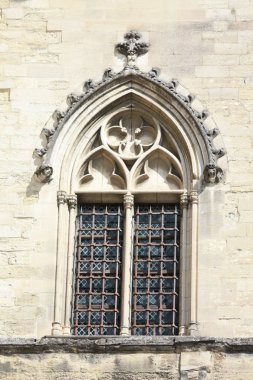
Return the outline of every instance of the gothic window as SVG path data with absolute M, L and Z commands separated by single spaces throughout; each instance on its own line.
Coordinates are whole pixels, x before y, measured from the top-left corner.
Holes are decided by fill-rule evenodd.
M 133 268 L 122 268 L 123 224 L 123 211 L 121 205 L 113 204 L 91 204 L 87 203 L 79 205 L 78 222 L 76 268 L 73 320 L 73 332 L 77 335 L 120 335 L 121 308 L 127 307 L 124 304 L 120 305 L 121 285 L 122 271 L 130 269 L 131 293 L 128 302 L 131 306 L 131 324 L 130 328 L 133 335 L 174 335 L 178 334 L 179 252 L 179 208 L 177 204 L 137 204 L 134 209 L 133 248 L 133 254 L 130 260 Z
M 179 300 L 179 226 L 180 212 L 178 203 L 169 202 L 172 195 L 177 199 L 182 192 L 182 169 L 178 153 L 172 138 L 165 130 L 160 122 L 147 112 L 129 109 L 126 107 L 107 116 L 101 127 L 92 136 L 79 173 L 80 183 L 80 198 L 84 200 L 78 204 L 78 227 L 76 243 L 75 288 L 73 307 L 73 332 L 77 335 L 116 335 L 121 334 L 144 335 L 177 335 L 179 326 L 178 308 Z
M 100 82 L 86 81 L 82 95 L 70 94 L 67 99 L 67 112 L 56 111 L 43 132 L 45 139 L 42 148 L 34 150 L 38 158 L 42 161 L 35 172 L 38 190 L 47 182 L 57 194 L 58 211 L 54 308 L 52 335 L 106 335 L 175 335 L 196 334 L 198 327 L 198 303 L 197 290 L 199 237 L 198 232 L 199 197 L 207 184 L 211 186 L 223 180 L 223 169 L 217 165 L 217 160 L 225 154 L 224 148 L 216 149 L 213 142 L 219 132 L 208 113 L 187 89 L 174 80 L 167 82 L 159 78 L 159 69 L 155 68 L 145 73 L 134 64 L 138 56 L 148 51 L 148 44 L 139 41 L 140 33 L 132 31 L 125 35 L 125 42 L 116 45 L 116 50 L 125 56 L 125 66 L 118 74 L 107 68 Z M 48 196 L 47 201 L 50 206 L 56 201 Z

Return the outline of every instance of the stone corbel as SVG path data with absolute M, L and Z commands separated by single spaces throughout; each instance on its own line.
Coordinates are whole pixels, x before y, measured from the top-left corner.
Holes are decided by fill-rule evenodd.
M 35 174 L 37 180 L 42 183 L 50 183 L 52 180 L 53 169 L 51 166 L 47 165 L 42 165 L 35 171 L 34 175 Z
M 214 164 L 207 164 L 204 171 L 204 179 L 205 183 L 211 184 L 222 182 L 224 178 L 224 173 L 222 169 Z

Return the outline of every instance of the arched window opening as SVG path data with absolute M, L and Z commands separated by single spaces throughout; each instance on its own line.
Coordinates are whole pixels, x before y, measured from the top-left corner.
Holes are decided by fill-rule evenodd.
M 75 335 L 177 335 L 179 330 L 179 228 L 180 212 L 178 203 L 167 203 L 171 200 L 178 200 L 183 191 L 183 171 L 177 146 L 170 134 L 153 115 L 135 108 L 130 110 L 124 107 L 105 117 L 100 128 L 91 137 L 89 145 L 84 151 L 83 163 L 79 172 L 79 193 L 83 199 L 78 208 L 78 228 L 76 248 L 76 257 L 72 329 Z
M 44 128 L 45 143 L 43 147 L 34 151 L 43 162 L 35 172 L 35 178 L 42 183 L 50 182 L 54 170 L 53 186 L 57 192 L 58 213 L 54 313 L 52 328 L 52 335 L 119 335 L 196 335 L 198 330 L 197 277 L 198 228 L 198 197 L 205 184 L 219 183 L 223 177 L 223 170 L 217 166 L 217 161 L 224 153 L 224 149 L 215 149 L 213 141 L 219 132 L 205 110 L 193 108 L 194 97 L 175 80 L 164 82 L 159 77 L 159 70 L 155 68 L 147 73 L 142 72 L 132 63 L 138 55 L 144 53 L 142 45 L 138 45 L 138 32 L 132 32 L 126 35 L 127 42 L 117 45 L 121 53 L 126 54 L 127 61 L 123 70 L 117 74 L 107 68 L 100 82 L 86 81 L 84 94 L 78 95 L 70 94 L 67 99 L 68 107 L 66 112 L 55 111 L 53 119 L 53 128 Z M 134 43 L 139 49 L 130 52 Z

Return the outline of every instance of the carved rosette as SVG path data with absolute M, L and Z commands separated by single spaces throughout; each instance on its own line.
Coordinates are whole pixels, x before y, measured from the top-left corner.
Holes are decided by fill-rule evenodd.
M 65 204 L 67 200 L 67 196 L 65 191 L 58 191 L 57 194 L 57 201 L 58 207 L 61 205 Z

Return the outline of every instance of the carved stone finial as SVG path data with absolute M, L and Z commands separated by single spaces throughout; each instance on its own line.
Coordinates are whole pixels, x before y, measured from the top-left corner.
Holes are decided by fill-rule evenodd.
M 195 97 L 193 94 L 184 95 L 180 94 L 179 97 L 187 104 L 191 104 Z
M 179 83 L 178 80 L 173 78 L 171 81 L 166 83 L 166 87 L 168 87 L 171 91 L 175 91 L 177 86 L 178 86 Z
M 221 168 L 218 167 L 214 164 L 207 164 L 204 171 L 204 181 L 207 183 L 218 183 L 222 181 L 224 177 L 224 174 Z
M 127 65 L 132 66 L 133 66 L 138 56 L 142 55 L 148 52 L 149 44 L 144 42 L 139 42 L 141 35 L 139 32 L 135 31 L 130 31 L 124 35 L 125 41 L 116 45 L 116 50 L 121 54 L 125 55 L 127 59 Z
M 198 194 L 198 192 L 194 190 L 192 192 L 191 190 L 190 196 L 190 200 L 191 204 L 198 204 L 198 197 L 199 199 Z
M 204 121 L 209 115 L 209 114 L 208 110 L 205 109 L 201 111 L 200 112 L 196 110 L 194 110 L 194 114 L 201 122 L 205 122 Z
M 65 118 L 66 112 L 61 111 L 57 110 L 55 110 L 53 114 L 53 119 L 54 119 L 56 124 L 58 125 L 62 118 L 63 120 L 64 116 Z
M 188 196 L 186 192 L 185 191 L 182 195 L 181 193 L 180 199 L 180 203 L 181 209 L 189 207 L 188 206 L 189 199 Z
M 58 191 L 57 194 L 57 202 L 58 206 L 66 203 L 67 200 L 66 193 L 65 191 Z
M 71 108 L 71 106 L 79 101 L 80 101 L 80 100 L 82 96 L 77 94 L 72 93 L 68 95 L 67 98 L 67 103 Z
M 84 84 L 84 91 L 89 92 L 93 90 L 97 87 L 97 85 L 92 79 L 88 79 Z
M 131 209 L 133 207 L 134 203 L 134 196 L 130 193 L 128 193 L 124 195 L 124 206 L 125 208 L 129 208 Z
M 212 152 L 217 158 L 218 159 L 222 157 L 226 154 L 226 152 L 224 148 L 219 148 L 221 149 L 212 149 Z
M 151 78 L 157 78 L 160 74 L 160 69 L 158 67 L 154 67 L 148 72 L 148 76 Z
M 77 205 L 77 196 L 75 195 L 70 195 L 69 197 L 68 195 L 67 201 L 68 199 L 68 203 L 69 209 L 75 209 Z
M 54 129 L 50 129 L 44 128 L 43 127 L 42 132 L 46 138 L 48 142 L 50 140 L 53 135 L 54 135 L 55 131 Z
M 108 81 L 106 80 L 112 79 L 114 78 L 116 74 L 113 70 L 112 68 L 108 68 L 104 71 L 103 78 L 102 80 L 104 81 Z
M 34 151 L 34 152 L 38 157 L 42 157 L 46 154 L 47 150 L 46 148 L 36 148 Z
M 37 178 L 38 181 L 42 183 L 48 183 L 52 181 L 53 168 L 51 166 L 45 165 L 41 165 L 35 172 L 35 174 Z
M 219 130 L 218 128 L 214 128 L 206 131 L 207 135 L 213 139 L 219 134 Z

